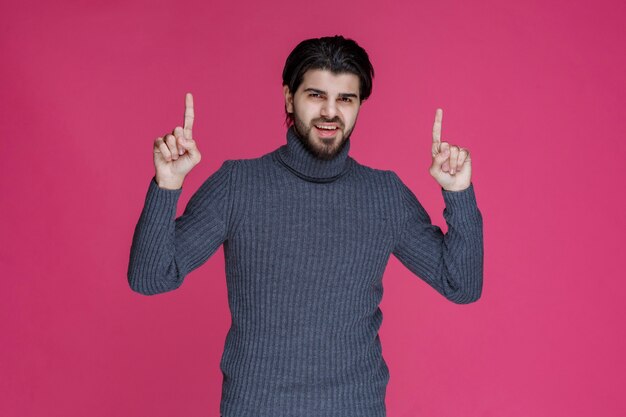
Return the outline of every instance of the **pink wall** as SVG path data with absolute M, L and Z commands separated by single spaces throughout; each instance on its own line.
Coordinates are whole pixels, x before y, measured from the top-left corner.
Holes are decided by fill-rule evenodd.
M 301 39 L 339 33 L 355 39 L 369 51 L 377 73 L 373 95 L 362 110 L 350 154 L 363 164 L 394 171 L 415 191 L 436 224 L 444 227 L 442 194 L 428 172 L 432 123 L 436 107 L 444 108 L 443 139 L 471 149 L 477 199 L 485 221 L 485 286 L 481 301 L 463 306 L 451 304 L 392 258 L 385 277 L 383 351 L 391 372 L 387 401 L 389 417 L 436 416 L 624 416 L 626 409 L 622 394 L 626 381 L 624 315 L 624 190 L 626 153 L 624 1 L 465 2 L 395 2 L 290 2 L 113 1 L 87 2 L 1 2 L 0 120 L 3 132 L 0 172 L 0 269 L 3 279 L 0 294 L 0 416 L 218 416 L 221 389 L 220 358 L 229 320 L 221 249 L 176 291 L 148 298 L 130 291 L 125 277 L 131 238 L 152 173 L 152 140 L 182 122 L 184 92 L 193 91 L 196 104 L 195 135 L 204 159 L 187 179 L 178 214 L 194 191 L 226 159 L 256 157 L 284 143 L 280 73 L 287 54 Z

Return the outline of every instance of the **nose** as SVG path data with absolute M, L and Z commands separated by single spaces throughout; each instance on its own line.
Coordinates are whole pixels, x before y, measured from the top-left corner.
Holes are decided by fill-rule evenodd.
M 324 104 L 322 105 L 321 112 L 321 116 L 330 119 L 334 118 L 337 114 L 337 109 L 334 101 L 332 100 L 325 100 Z

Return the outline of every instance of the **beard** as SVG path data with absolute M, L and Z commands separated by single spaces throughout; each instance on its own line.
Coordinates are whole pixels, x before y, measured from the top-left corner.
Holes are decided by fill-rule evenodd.
M 341 152 L 349 138 L 356 125 L 356 119 L 355 123 L 349 131 L 344 131 L 345 126 L 341 120 L 337 117 L 330 119 L 323 118 L 313 119 L 308 126 L 303 120 L 298 117 L 297 113 L 294 108 L 294 131 L 296 135 L 305 148 L 319 159 L 326 160 L 331 160 Z M 325 123 L 336 123 L 339 125 L 338 129 L 342 130 L 342 136 L 341 141 L 338 145 L 333 144 L 338 140 L 335 138 L 319 138 L 321 144 L 313 136 L 313 125 L 317 123 Z

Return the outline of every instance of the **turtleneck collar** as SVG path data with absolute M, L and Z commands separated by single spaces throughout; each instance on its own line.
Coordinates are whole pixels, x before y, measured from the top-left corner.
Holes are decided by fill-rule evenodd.
M 296 135 L 293 125 L 287 131 L 287 144 L 277 149 L 276 153 L 277 159 L 298 176 L 308 181 L 315 182 L 328 182 L 333 181 L 348 172 L 352 165 L 353 159 L 348 156 L 351 139 L 348 139 L 340 153 L 330 160 L 323 160 L 318 158 L 304 146 Z

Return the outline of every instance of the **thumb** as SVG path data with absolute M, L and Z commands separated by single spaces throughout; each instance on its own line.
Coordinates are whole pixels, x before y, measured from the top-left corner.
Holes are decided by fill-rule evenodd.
M 200 153 L 197 147 L 196 141 L 192 139 L 188 139 L 181 135 L 178 139 L 179 146 L 182 146 L 189 155 L 190 158 L 196 163 L 200 161 Z
M 444 148 L 441 152 L 437 153 L 433 159 L 433 163 L 432 166 L 437 168 L 441 168 L 442 164 L 449 158 L 450 152 L 449 148 Z

